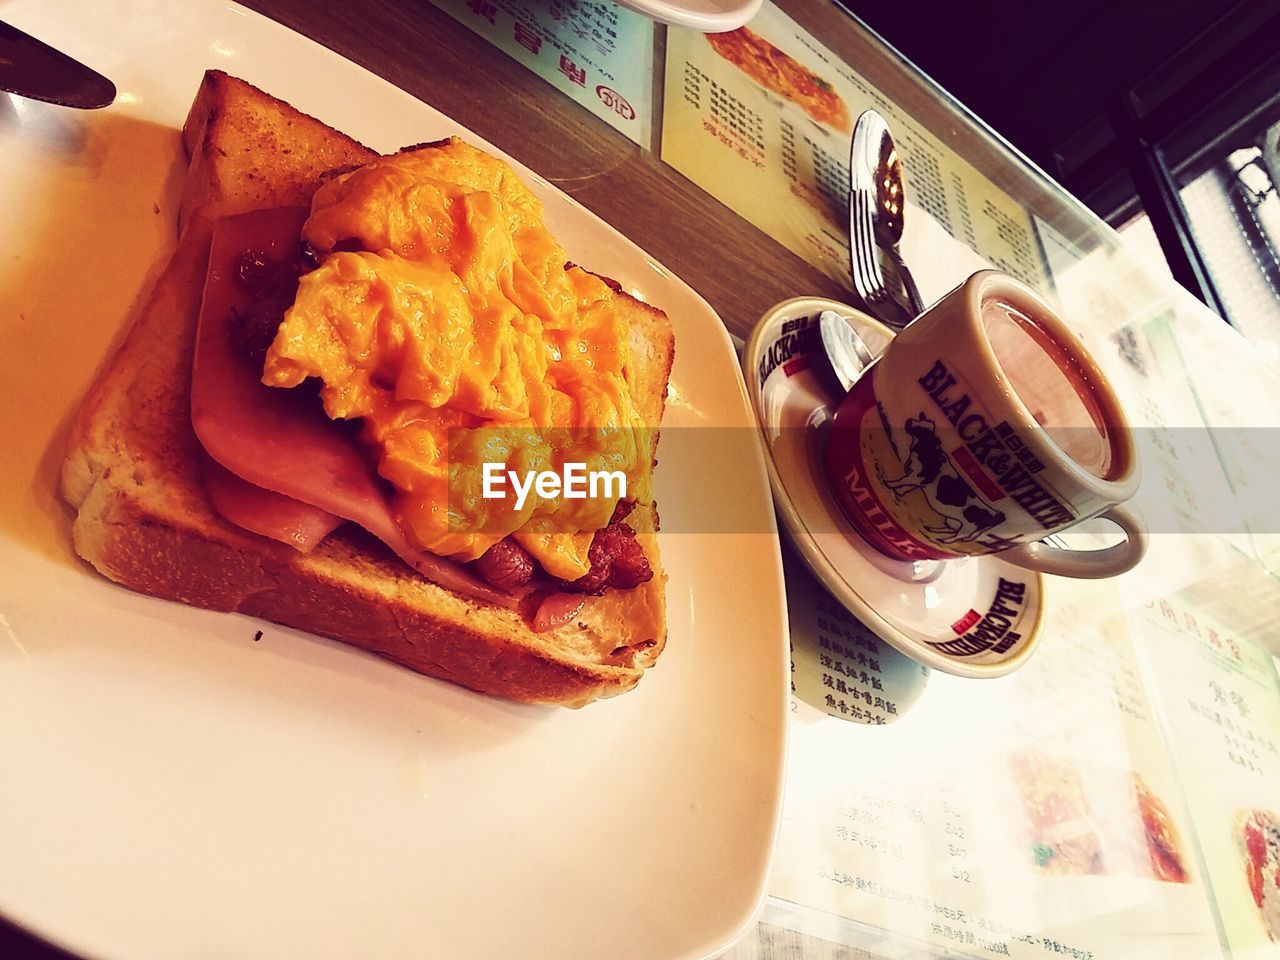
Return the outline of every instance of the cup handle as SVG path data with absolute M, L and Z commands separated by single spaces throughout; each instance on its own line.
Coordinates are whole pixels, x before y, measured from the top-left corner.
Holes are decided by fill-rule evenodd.
M 1081 550 L 1065 549 L 1049 545 L 1042 541 L 1023 544 L 1001 552 L 997 555 L 1019 566 L 1055 575 L 1086 579 L 1099 579 L 1118 575 L 1130 569 L 1140 561 L 1147 548 L 1148 538 L 1145 527 L 1134 511 L 1123 505 L 1116 505 L 1099 515 L 1103 518 L 1111 520 L 1124 531 L 1126 538 L 1123 542 L 1095 550 Z

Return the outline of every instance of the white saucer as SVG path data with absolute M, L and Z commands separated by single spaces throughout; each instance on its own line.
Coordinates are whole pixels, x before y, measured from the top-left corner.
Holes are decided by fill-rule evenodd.
M 820 298 L 796 298 L 776 305 L 758 322 L 743 352 L 744 374 L 750 399 L 764 438 L 771 484 L 780 516 L 799 553 L 824 586 L 871 630 L 908 656 L 935 669 L 964 677 L 986 678 L 1004 675 L 1024 664 L 1037 644 L 1044 595 L 1041 575 L 992 556 L 916 564 L 895 561 L 872 549 L 850 526 L 829 491 L 820 464 L 826 427 L 838 399 L 811 331 L 819 313 L 829 308 L 850 319 L 876 355 L 893 337 L 888 328 L 848 305 Z

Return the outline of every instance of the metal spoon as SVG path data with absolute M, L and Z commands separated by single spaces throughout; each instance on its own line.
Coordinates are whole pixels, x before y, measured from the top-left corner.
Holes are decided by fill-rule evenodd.
M 905 200 L 902 166 L 888 124 L 878 112 L 868 109 L 859 118 L 854 138 L 861 138 L 863 157 L 853 157 L 851 161 L 851 189 L 869 196 L 876 245 L 889 256 L 902 282 L 913 316 L 918 316 L 923 310 L 923 301 L 913 277 L 902 257 L 899 248 L 904 226 Z
M 842 395 L 848 392 L 875 358 L 873 354 L 858 332 L 843 316 L 833 310 L 823 310 L 818 317 L 818 331 L 823 353 L 831 373 L 842 390 Z

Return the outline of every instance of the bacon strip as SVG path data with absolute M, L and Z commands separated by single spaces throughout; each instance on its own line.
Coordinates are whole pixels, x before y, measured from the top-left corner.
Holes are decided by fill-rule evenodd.
M 558 585 L 566 591 L 596 595 L 602 594 L 606 588 L 631 589 L 652 579 L 653 573 L 646 556 L 633 528 L 629 524 L 616 520 L 595 533 L 589 551 L 590 569 L 586 575 L 574 581 L 560 580 Z M 635 504 L 630 504 L 621 516 L 628 515 Z

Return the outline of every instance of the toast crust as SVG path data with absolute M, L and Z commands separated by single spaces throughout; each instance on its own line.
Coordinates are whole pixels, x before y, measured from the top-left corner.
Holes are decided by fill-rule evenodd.
M 378 156 L 373 150 L 244 81 L 219 70 L 208 70 L 182 128 L 182 141 L 190 162 L 179 214 L 180 231 L 195 223 L 268 207 L 307 205 L 324 174 L 339 167 L 362 165 Z
M 199 444 L 190 423 L 191 359 L 214 218 L 267 205 L 307 202 L 327 170 L 372 159 L 372 152 L 235 77 L 209 71 L 182 132 L 193 161 L 182 204 L 182 229 L 176 251 L 123 341 L 88 393 L 71 432 L 61 479 L 62 495 L 77 511 L 72 530 L 76 551 L 108 578 L 144 593 L 214 610 L 242 612 L 352 644 L 428 675 L 514 700 L 575 706 L 632 689 L 665 646 L 665 581 L 656 546 L 656 510 L 643 503 L 628 518 L 648 556 L 655 578 L 637 588 L 590 598 L 574 621 L 544 633 L 533 633 L 517 612 L 459 597 L 414 573 L 363 531 L 341 528 L 309 554 L 251 534 L 225 521 L 209 504 L 198 469 Z M 633 361 L 626 374 L 646 423 L 659 424 L 674 352 L 670 324 L 660 310 L 626 298 Z

